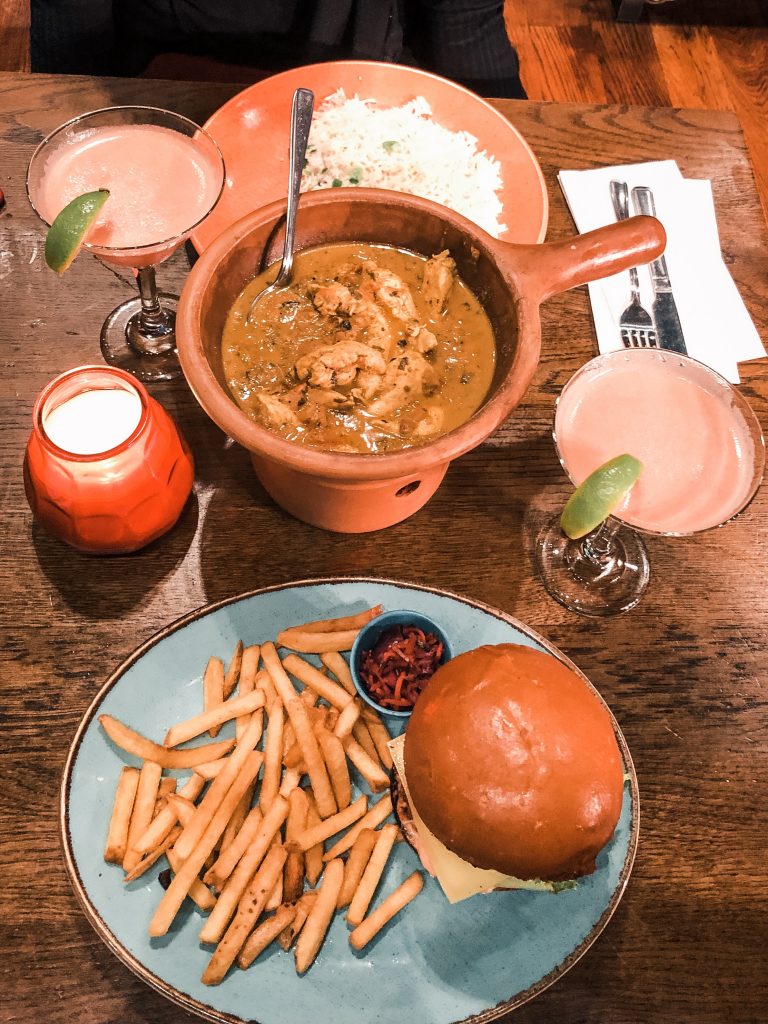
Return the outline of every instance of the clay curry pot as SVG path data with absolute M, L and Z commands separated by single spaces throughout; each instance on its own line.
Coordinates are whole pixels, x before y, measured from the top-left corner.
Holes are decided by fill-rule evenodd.
M 484 403 L 469 420 L 451 432 L 418 447 L 382 454 L 352 454 L 329 452 L 287 441 L 256 423 L 238 407 L 227 388 L 222 367 L 221 340 L 227 313 L 246 283 L 282 254 L 285 203 L 274 203 L 242 218 L 213 241 L 193 268 L 182 292 L 177 321 L 178 352 L 183 370 L 194 395 L 211 419 L 250 452 L 254 468 L 263 486 L 280 506 L 300 519 L 328 530 L 348 533 L 373 531 L 399 522 L 420 509 L 437 489 L 451 460 L 478 446 L 505 420 L 520 401 L 537 367 L 540 351 L 539 304 L 553 294 L 655 259 L 664 251 L 665 235 L 661 224 L 653 218 L 635 217 L 565 241 L 536 245 L 516 245 L 497 240 L 455 212 L 419 197 L 375 189 L 352 188 L 318 191 L 302 196 L 296 227 L 296 250 L 337 242 L 366 242 L 392 245 L 430 256 L 448 248 L 460 275 L 484 306 L 494 329 L 497 348 L 496 374 Z

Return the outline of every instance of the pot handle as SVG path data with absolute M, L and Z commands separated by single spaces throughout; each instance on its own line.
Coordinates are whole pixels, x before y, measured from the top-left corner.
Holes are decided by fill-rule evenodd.
M 502 266 L 506 263 L 518 279 L 522 276 L 529 294 L 540 302 L 559 292 L 651 262 L 663 253 L 666 243 L 666 235 L 663 226 L 655 217 L 635 216 L 565 240 L 529 246 L 506 245 L 504 249 L 515 250 L 504 254 L 499 262 Z

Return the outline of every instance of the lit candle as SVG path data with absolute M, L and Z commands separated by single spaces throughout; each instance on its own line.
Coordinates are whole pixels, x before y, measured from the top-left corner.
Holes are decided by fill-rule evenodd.
M 46 435 L 60 449 L 76 455 L 93 455 L 109 451 L 121 444 L 131 436 L 140 422 L 142 411 L 141 401 L 136 391 L 120 388 L 82 391 L 52 409 L 45 419 L 44 427 Z
M 48 532 L 84 552 L 104 554 L 133 552 L 158 538 L 175 525 L 193 485 L 194 469 L 193 457 L 170 416 L 136 379 L 119 368 L 98 365 L 80 367 L 60 375 L 42 391 L 35 403 L 24 465 L 25 491 L 34 516 Z

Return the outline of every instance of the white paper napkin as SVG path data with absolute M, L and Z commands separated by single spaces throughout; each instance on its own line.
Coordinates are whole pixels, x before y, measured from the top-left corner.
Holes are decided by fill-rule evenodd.
M 766 356 L 765 349 L 721 254 L 718 230 L 710 181 L 684 179 L 676 163 L 670 160 L 578 171 L 560 171 L 559 181 L 579 231 L 583 233 L 616 220 L 609 189 L 612 179 L 626 182 L 630 195 L 630 214 L 637 212 L 632 205 L 631 188 L 645 185 L 653 192 L 657 216 L 667 231 L 666 263 L 688 354 L 719 372 L 734 384 L 739 382 L 738 362 Z M 624 272 L 588 285 L 600 352 L 606 352 L 622 348 L 618 318 L 630 302 L 629 274 Z M 650 313 L 654 298 L 648 267 L 638 267 L 642 305 Z

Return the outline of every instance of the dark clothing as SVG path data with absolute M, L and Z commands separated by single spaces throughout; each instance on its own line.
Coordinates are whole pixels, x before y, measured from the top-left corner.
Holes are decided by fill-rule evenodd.
M 269 72 L 313 62 L 340 59 L 373 59 L 417 65 L 460 82 L 484 95 L 524 97 L 515 52 L 507 38 L 503 18 L 503 0 L 31 0 L 31 44 L 32 70 L 59 73 L 139 75 L 156 53 L 171 52 L 204 55 L 230 63 L 248 65 Z

